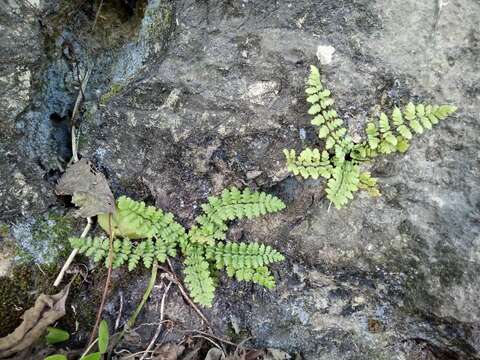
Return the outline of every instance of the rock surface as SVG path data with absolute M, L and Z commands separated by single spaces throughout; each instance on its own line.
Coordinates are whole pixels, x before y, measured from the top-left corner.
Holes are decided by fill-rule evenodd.
M 92 37 L 89 33 L 96 9 L 84 4 L 73 18 L 60 26 L 53 21 L 64 4 L 50 3 L 40 10 L 13 3 L 18 10 L 2 13 L 9 35 L 2 35 L 1 78 L 5 85 L 0 106 L 3 114 L 0 156 L 0 204 L 9 224 L 17 224 L 58 204 L 51 189 L 56 160 L 66 162 L 69 140 L 66 125 L 79 89 L 70 51 L 75 54 L 81 75 L 93 68 L 81 117 L 80 154 L 91 159 L 105 172 L 116 195 L 127 194 L 173 212 L 184 225 L 190 225 L 204 199 L 230 185 L 249 186 L 275 193 L 288 203 L 285 212 L 262 220 L 236 224 L 232 237 L 272 244 L 287 255 L 287 261 L 275 269 L 279 287 L 272 292 L 221 277 L 214 307 L 206 313 L 219 334 L 230 334 L 234 328 L 253 337 L 252 346 L 281 348 L 309 359 L 480 359 L 480 158 L 480 30 L 480 3 L 470 0 L 442 2 L 390 1 L 159 1 L 138 4 L 133 14 L 109 1 Z M 456 103 L 459 113 L 415 141 L 406 155 L 384 157 L 370 168 L 379 181 L 383 196 L 375 200 L 361 194 L 344 210 L 329 209 L 321 181 L 302 182 L 286 174 L 282 150 L 319 143 L 306 115 L 303 87 L 309 64 L 321 64 L 324 82 L 331 89 L 352 135 L 362 136 L 363 124 L 378 104 L 385 110 L 413 99 L 433 103 Z M 179 295 L 173 292 L 166 307 L 168 316 L 179 325 L 172 337 L 201 324 Z M 120 288 L 125 298 L 141 298 L 145 279 Z M 154 323 L 159 317 L 154 305 L 162 296 L 156 291 L 141 321 Z M 112 294 L 108 310 L 114 319 L 120 289 Z M 138 331 L 144 344 L 148 342 L 153 329 L 146 327 Z M 42 17 L 45 28 L 40 29 L 34 16 Z

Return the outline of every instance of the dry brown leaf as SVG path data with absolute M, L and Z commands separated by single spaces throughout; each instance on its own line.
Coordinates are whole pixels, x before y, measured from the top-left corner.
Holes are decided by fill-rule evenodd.
M 97 172 L 89 161 L 83 158 L 70 166 L 60 179 L 56 187 L 56 193 L 59 195 L 72 195 L 72 202 L 80 208 L 76 211 L 76 216 L 85 217 L 91 217 L 103 213 L 115 213 L 115 200 L 105 177 L 101 172 Z
M 4 358 L 21 351 L 29 347 L 41 336 L 46 332 L 47 327 L 51 325 L 65 315 L 65 304 L 68 294 L 70 285 L 67 285 L 62 291 L 54 295 L 49 296 L 41 293 L 36 300 L 34 306 L 26 311 L 22 316 L 23 320 L 21 324 L 11 333 L 5 337 L 0 338 L 0 358 Z

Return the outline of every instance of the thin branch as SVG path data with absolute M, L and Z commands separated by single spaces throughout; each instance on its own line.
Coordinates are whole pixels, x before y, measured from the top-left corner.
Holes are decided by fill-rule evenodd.
M 107 277 L 104 288 L 100 305 L 97 312 L 96 321 L 89 340 L 89 345 L 94 341 L 100 322 L 107 296 L 111 278 L 113 258 L 113 242 L 114 234 L 112 230 L 112 215 L 110 212 L 109 217 L 109 233 L 110 235 L 108 261 L 108 268 Z
M 168 294 L 169 289 L 173 282 L 171 281 L 170 281 L 166 288 L 162 297 L 160 311 L 160 323 L 157 328 L 156 331 L 149 344 L 145 351 L 141 357 L 140 360 L 144 360 L 147 354 L 150 352 L 154 345 L 157 339 L 160 334 L 162 328 L 164 316 L 165 301 Z
M 87 84 L 91 73 L 91 67 L 87 72 L 81 84 L 80 88 L 74 107 L 71 118 L 71 140 L 72 154 L 73 162 L 77 162 L 79 160 L 78 155 L 77 141 L 76 137 L 75 118 L 77 112 L 84 97 L 83 95 L 86 89 Z
M 73 261 L 75 257 L 78 252 L 78 249 L 73 249 L 58 275 L 53 285 L 54 287 L 58 287 L 62 281 L 65 274 L 68 269 Z M 89 216 L 89 218 L 87 218 L 87 224 L 84 230 L 80 236 L 80 238 L 85 238 L 88 233 L 92 225 L 92 220 Z
M 212 334 L 207 333 L 199 330 L 187 330 L 184 332 L 196 333 L 200 335 L 202 335 L 206 337 L 209 337 L 216 340 L 232 346 L 238 347 L 240 345 L 230 341 L 216 336 Z M 245 340 L 250 340 L 250 338 L 249 338 Z
M 116 331 L 120 325 L 121 316 L 123 311 L 123 294 L 124 293 L 120 292 L 120 303 L 117 317 L 115 323 L 114 327 L 114 331 Z
M 91 73 L 91 69 L 89 69 L 86 74 L 80 86 L 80 90 L 78 94 L 72 114 L 71 121 L 71 138 L 72 158 L 73 162 L 77 162 L 79 160 L 75 127 L 75 117 L 81 102 L 84 96 L 83 95 L 85 90 Z M 73 249 L 69 256 L 67 260 L 64 264 L 53 285 L 55 287 L 59 286 L 63 278 L 65 273 L 68 269 L 73 261 L 75 257 L 78 252 L 78 249 Z M 92 223 L 92 219 L 88 217 L 86 226 L 80 237 L 83 238 L 87 235 L 91 227 Z
M 148 299 L 156 282 L 158 266 L 156 260 L 155 260 L 152 266 L 152 270 L 150 279 L 141 301 L 137 306 L 137 307 L 132 315 L 124 326 L 123 330 L 121 332 L 118 336 L 113 343 L 112 350 L 118 344 L 119 344 L 122 339 L 127 331 L 128 330 L 132 329 L 137 317 Z
M 99 339 L 94 339 L 96 340 L 92 342 L 87 348 L 81 356 L 80 358 L 82 358 L 86 355 L 87 355 L 90 350 L 91 350 L 98 340 Z
M 101 0 L 100 3 L 98 10 L 97 10 L 93 25 L 92 24 L 92 28 L 91 31 L 93 32 L 95 28 L 100 12 L 103 5 L 103 0 Z
M 169 266 L 170 270 L 163 267 L 159 267 L 170 277 L 168 279 L 176 284 L 179 290 L 184 298 L 188 303 L 197 313 L 210 329 L 212 327 L 211 326 L 208 320 L 205 316 L 190 298 L 185 289 L 176 275 L 171 264 L 170 260 L 167 258 L 167 262 Z
M 220 350 L 221 350 L 225 357 L 225 350 L 211 338 L 207 336 L 201 335 L 195 335 L 191 337 L 194 338 L 201 338 L 206 340 L 211 343 Z

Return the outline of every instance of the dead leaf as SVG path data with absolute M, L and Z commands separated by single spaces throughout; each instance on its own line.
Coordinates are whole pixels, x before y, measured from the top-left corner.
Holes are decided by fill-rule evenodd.
M 152 359 L 157 360 L 177 360 L 180 355 L 184 352 L 185 347 L 183 346 L 172 343 L 168 343 L 163 345 L 157 350 L 155 352 L 153 355 Z
M 83 158 L 70 166 L 60 179 L 56 187 L 56 193 L 59 195 L 72 195 L 72 202 L 80 208 L 76 211 L 76 216 L 85 217 L 91 217 L 103 213 L 115 213 L 115 200 L 105 177 L 101 172 L 97 172 L 92 165 L 87 159 Z
M 24 350 L 30 346 L 40 337 L 46 332 L 47 327 L 51 325 L 66 314 L 65 304 L 68 294 L 70 285 L 67 285 L 62 291 L 54 295 L 49 296 L 41 293 L 36 300 L 34 306 L 26 311 L 22 316 L 23 320 L 21 324 L 11 333 L 5 337 L 0 338 L 0 358 L 4 358 Z

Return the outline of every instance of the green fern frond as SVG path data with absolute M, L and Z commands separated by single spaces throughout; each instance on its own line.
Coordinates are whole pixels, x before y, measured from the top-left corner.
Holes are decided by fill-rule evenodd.
M 159 237 L 169 242 L 177 242 L 182 240 L 186 236 L 184 227 L 174 221 L 174 216 L 170 213 L 164 213 L 163 211 L 152 206 L 148 206 L 143 202 L 135 201 L 125 196 L 121 196 L 117 201 L 116 206 L 116 211 L 111 220 L 112 230 L 117 236 L 127 237 L 131 239 L 137 239 Z M 101 227 L 109 234 L 109 214 L 99 214 L 98 221 Z
M 217 269 L 220 269 L 230 267 L 236 270 L 243 269 L 253 269 L 276 262 L 282 261 L 284 260 L 284 256 L 274 249 L 263 244 L 253 243 L 242 243 L 229 242 L 225 243 L 219 243 L 214 246 L 206 247 L 206 258 L 209 260 L 215 260 L 215 265 Z
M 351 162 L 344 162 L 337 165 L 332 172 L 332 178 L 327 183 L 327 190 L 326 188 L 327 197 L 335 206 L 338 210 L 345 205 L 353 198 L 353 193 L 357 191 L 358 189 L 360 173 L 360 169 L 358 165 L 355 165 Z
M 202 205 L 203 214 L 196 218 L 197 225 L 193 226 L 189 232 L 189 241 L 193 243 L 206 244 L 213 245 L 215 240 L 221 240 L 225 239 L 225 234 L 228 228 L 227 221 L 238 219 L 246 218 L 250 219 L 271 213 L 277 212 L 283 209 L 285 205 L 281 200 L 269 194 L 261 192 L 253 192 L 247 188 L 241 191 L 233 187 L 223 191 L 220 197 L 209 197 L 207 204 Z
M 338 116 L 337 112 L 333 106 L 334 102 L 330 90 L 325 89 L 320 79 L 320 73 L 317 67 L 311 65 L 311 70 L 310 75 L 307 81 L 306 93 L 309 95 L 306 100 L 311 104 L 308 113 L 314 116 L 310 123 L 319 128 L 318 135 L 320 139 L 325 139 L 325 149 L 330 150 L 336 145 L 346 146 L 348 143 L 347 129 L 343 125 L 343 120 Z
M 72 247 L 78 249 L 79 253 L 84 254 L 89 257 L 90 257 L 96 262 L 102 261 L 104 259 L 108 256 L 109 248 L 109 239 L 94 237 L 96 238 L 86 237 L 84 238 L 70 238 L 69 240 Z
M 225 244 L 221 243 L 206 248 L 206 259 L 215 261 L 215 268 L 220 269 L 225 268 L 228 276 L 233 277 L 240 281 L 251 281 L 271 289 L 275 284 L 274 278 L 270 273 L 266 265 L 284 260 L 284 256 L 271 247 L 256 243 L 240 243 L 228 242 Z
M 189 246 L 186 256 L 184 264 L 185 283 L 194 301 L 204 306 L 209 307 L 212 305 L 215 291 L 215 282 L 210 272 L 209 265 L 204 256 L 204 251 L 202 246 Z
M 124 264 L 128 264 L 128 270 L 133 271 L 141 261 L 148 269 L 152 264 L 155 257 L 160 263 L 166 260 L 167 255 L 175 255 L 175 248 L 167 247 L 172 244 L 167 245 L 160 239 L 153 240 L 147 239 L 143 241 L 134 243 L 129 238 L 117 239 L 113 241 L 113 257 L 112 268 L 118 268 Z M 88 237 L 84 238 L 70 238 L 70 243 L 72 247 L 78 249 L 80 253 L 92 258 L 97 262 L 104 261 L 105 266 L 108 267 L 109 239 L 103 238 L 93 238 Z
M 283 150 L 286 158 L 288 170 L 295 175 L 300 175 L 306 179 L 310 177 L 317 180 L 319 177 L 330 178 L 332 167 L 330 163 L 330 156 L 328 152 L 324 150 L 321 154 L 318 149 L 305 148 L 297 157 L 295 150 Z
M 275 287 L 276 283 L 275 284 L 275 279 L 268 268 L 265 266 L 255 268 L 252 278 L 249 280 L 260 285 L 266 288 L 271 289 Z
M 413 138 L 414 134 L 422 134 L 425 129 L 431 129 L 437 123 L 456 111 L 456 107 L 448 105 L 437 106 L 408 103 L 403 112 L 397 107 L 395 107 L 390 118 L 385 113 L 381 113 L 379 117 L 378 122 L 373 120 L 367 123 L 366 130 L 368 141 L 364 146 L 370 147 L 368 156 L 372 157 L 378 154 L 388 154 L 396 152 L 404 152 L 408 149 L 410 145 L 409 141 Z
M 366 172 L 361 172 L 359 166 L 362 162 L 371 160 L 380 155 L 398 152 L 403 153 L 409 149 L 410 141 L 414 135 L 423 133 L 425 129 L 430 129 L 439 122 L 455 112 L 457 108 L 451 105 L 444 105 L 440 106 L 408 103 L 402 111 L 395 106 L 390 117 L 382 112 L 378 118 L 369 121 L 366 125 L 365 131 L 367 139 L 360 143 L 354 143 L 341 119 L 333 107 L 334 103 L 329 90 L 325 88 L 321 81 L 319 69 L 312 65 L 306 88 L 307 101 L 310 105 L 308 113 L 313 116 L 311 123 L 319 128 L 319 138 L 325 139 L 324 150 L 306 148 L 297 156 L 295 150 L 284 150 L 288 171 L 304 178 L 316 178 L 323 177 L 327 179 L 327 197 L 338 208 L 345 206 L 353 197 L 353 193 L 359 189 L 365 190 L 372 196 L 380 196 L 376 181 Z
M 381 195 L 377 185 L 377 179 L 372 177 L 370 172 L 361 172 L 359 176 L 359 179 L 358 188 L 367 191 L 369 195 L 373 197 L 377 197 Z
M 113 241 L 113 249 L 112 267 L 117 268 L 125 264 L 131 272 L 140 264 L 149 269 L 155 260 L 162 263 L 170 256 L 175 256 L 177 246 L 185 257 L 185 283 L 195 301 L 205 306 L 211 306 L 215 290 L 215 282 L 210 271 L 211 264 L 234 272 L 234 276 L 239 280 L 250 280 L 268 287 L 274 286 L 274 280 L 265 265 L 283 260 L 283 256 L 271 247 L 254 243 L 250 244 L 224 243 L 215 241 L 226 238 L 227 222 L 234 219 L 251 218 L 276 212 L 284 208 L 285 204 L 278 198 L 262 192 L 253 192 L 248 189 L 241 191 L 235 188 L 223 191 L 220 197 L 210 197 L 207 204 L 202 206 L 203 214 L 197 218 L 197 224 L 187 234 L 182 226 L 174 221 L 173 215 L 125 197 L 120 197 L 117 202 L 116 212 L 111 219 L 112 232 L 115 237 Z M 73 248 L 98 262 L 103 261 L 106 267 L 110 264 L 108 259 L 110 240 L 106 238 L 71 238 L 70 242 Z M 99 223 L 105 231 L 109 232 L 108 215 L 99 215 Z

